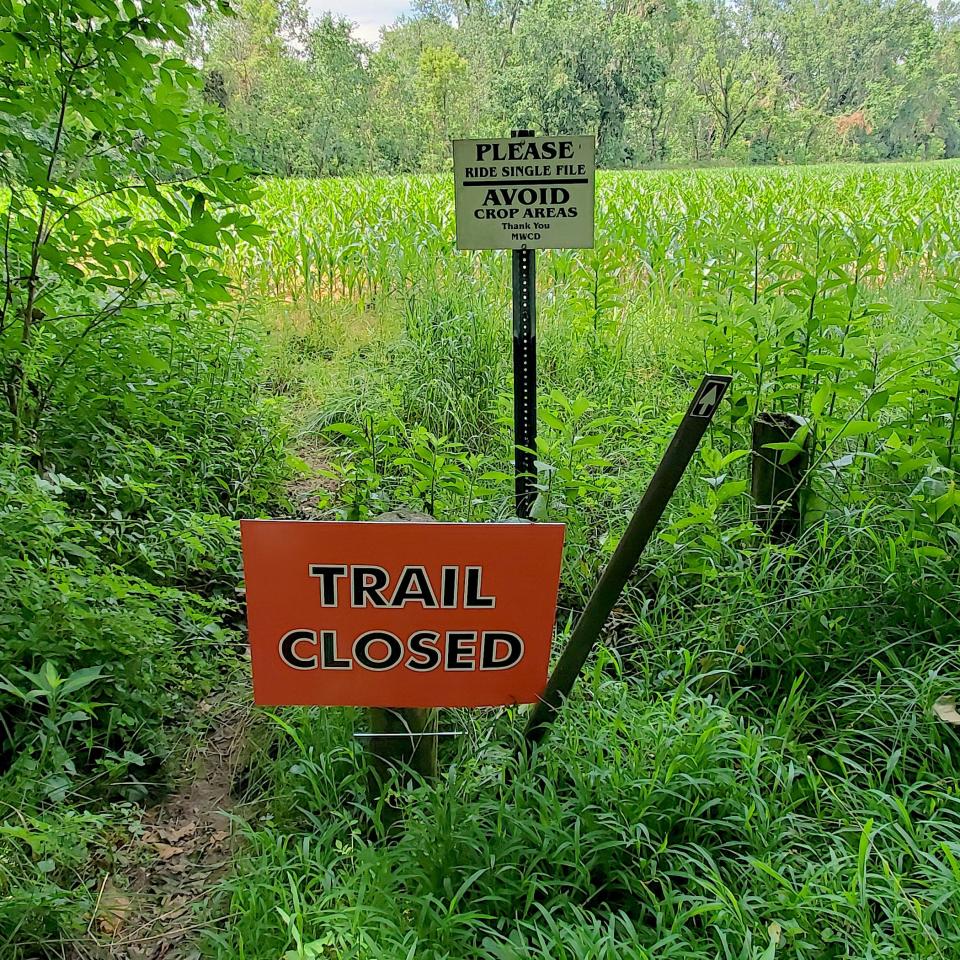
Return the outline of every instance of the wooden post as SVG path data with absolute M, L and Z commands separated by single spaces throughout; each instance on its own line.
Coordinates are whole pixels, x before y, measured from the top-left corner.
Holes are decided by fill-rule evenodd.
M 393 771 L 398 768 L 408 767 L 416 774 L 424 779 L 436 778 L 437 772 L 437 711 L 432 708 L 368 708 L 371 735 L 368 744 L 374 779 L 378 788 L 378 793 Z
M 395 770 L 409 770 L 423 779 L 434 779 L 437 775 L 437 710 L 432 708 L 404 708 L 378 707 L 367 710 L 371 735 L 367 739 L 367 749 L 370 760 L 370 789 L 373 800 L 381 797 L 386 784 Z M 401 509 L 383 514 L 376 519 L 380 522 L 434 522 L 434 518 L 426 514 L 410 510 Z M 384 823 L 389 827 L 399 818 L 399 812 L 387 806 L 383 812 Z
M 796 538 L 802 528 L 803 498 L 805 491 L 813 437 L 812 431 L 806 438 L 803 451 L 787 458 L 783 449 L 769 449 L 768 444 L 789 442 L 807 422 L 804 418 L 791 414 L 767 412 L 758 414 L 754 422 L 752 438 L 752 480 L 751 489 L 756 521 L 775 543 L 783 543 Z

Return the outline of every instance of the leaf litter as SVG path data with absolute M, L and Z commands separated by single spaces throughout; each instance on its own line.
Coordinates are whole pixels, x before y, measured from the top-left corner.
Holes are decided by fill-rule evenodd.
M 207 900 L 216 883 L 230 873 L 234 852 L 231 790 L 239 764 L 244 760 L 251 715 L 248 703 L 223 695 L 201 702 L 198 713 L 209 715 L 210 728 L 195 749 L 191 774 L 164 803 L 144 811 L 139 833 L 117 849 L 112 871 L 105 873 L 98 883 L 96 901 L 84 940 L 74 944 L 73 960 L 195 960 L 198 956 L 197 939 L 204 929 L 224 918 L 210 918 Z

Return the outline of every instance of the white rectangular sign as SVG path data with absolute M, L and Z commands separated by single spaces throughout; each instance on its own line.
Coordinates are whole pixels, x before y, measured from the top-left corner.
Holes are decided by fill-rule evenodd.
M 595 139 L 589 136 L 569 137 L 530 137 L 490 140 L 457 140 L 453 142 L 457 244 L 458 249 L 538 249 L 593 248 L 594 242 Z

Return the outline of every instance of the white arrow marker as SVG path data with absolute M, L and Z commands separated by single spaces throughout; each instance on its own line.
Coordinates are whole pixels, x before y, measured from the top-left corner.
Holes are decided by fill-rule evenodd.
M 719 386 L 715 383 L 710 385 L 698 401 L 694 415 L 700 417 L 706 417 L 710 415 L 719 402 Z

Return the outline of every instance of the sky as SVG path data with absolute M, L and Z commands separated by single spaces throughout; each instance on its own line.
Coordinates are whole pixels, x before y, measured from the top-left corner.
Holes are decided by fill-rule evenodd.
M 399 15 L 409 11 L 409 0 L 308 0 L 308 6 L 315 15 L 327 10 L 351 20 L 355 23 L 354 36 L 368 42 L 374 42 L 378 40 L 380 28 L 394 22 Z

